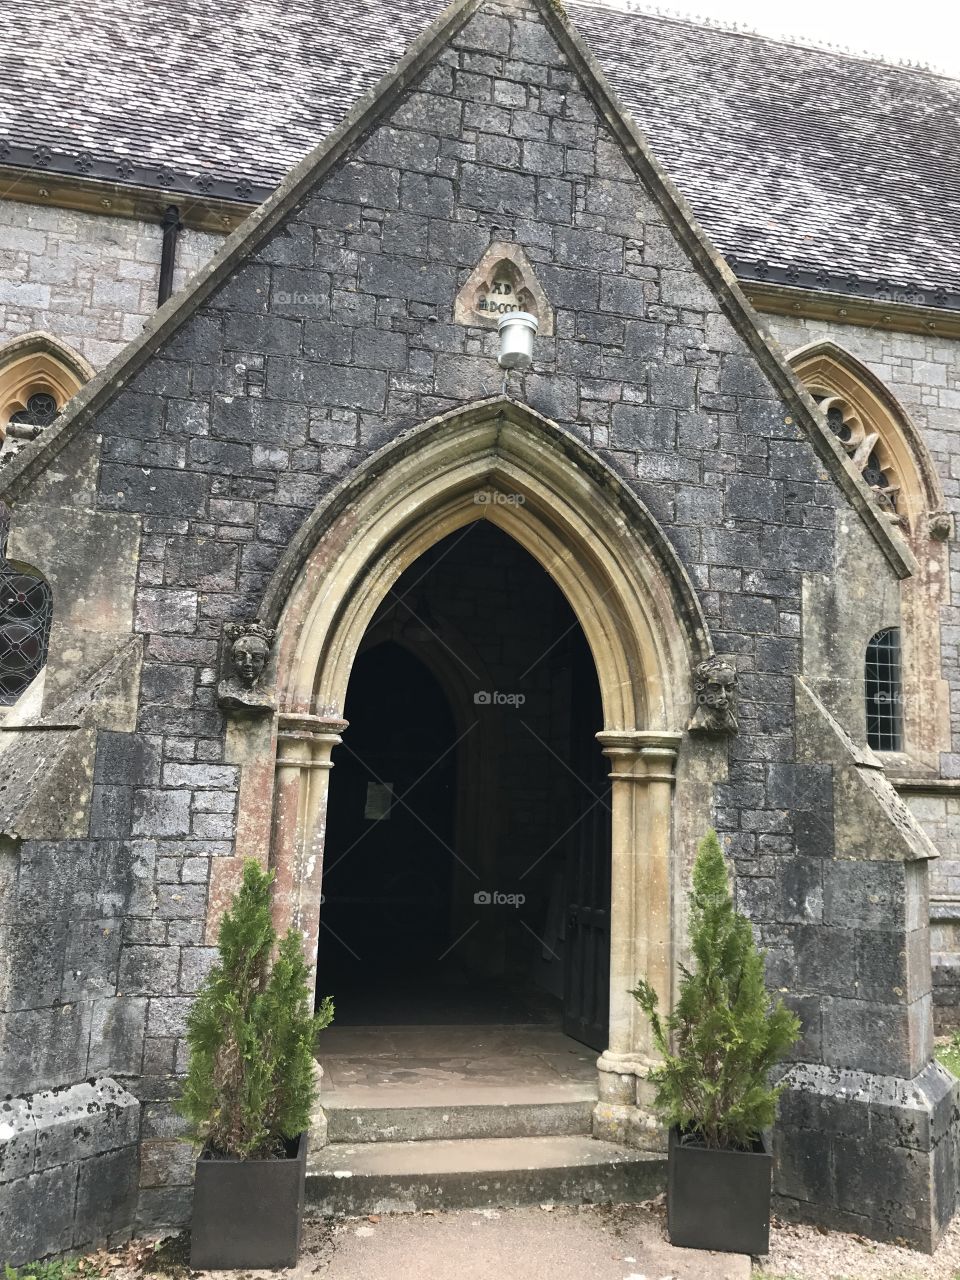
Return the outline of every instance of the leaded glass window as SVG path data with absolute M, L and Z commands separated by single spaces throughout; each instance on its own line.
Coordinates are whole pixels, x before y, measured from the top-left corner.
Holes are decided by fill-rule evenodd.
M 9 530 L 9 512 L 0 507 L 0 706 L 12 706 L 43 668 L 46 661 L 52 615 L 52 591 L 46 580 L 37 572 L 10 563 L 5 555 Z
M 867 739 L 869 747 L 882 751 L 900 751 L 903 745 L 901 659 L 900 632 L 898 628 L 887 628 L 873 635 L 867 646 L 865 665 L 865 692 Z
M 54 396 L 45 392 L 34 393 L 29 397 L 25 408 L 12 414 L 9 419 L 10 424 L 36 429 L 30 434 L 38 434 L 40 430 L 52 423 L 57 416 L 58 410 L 57 402 Z

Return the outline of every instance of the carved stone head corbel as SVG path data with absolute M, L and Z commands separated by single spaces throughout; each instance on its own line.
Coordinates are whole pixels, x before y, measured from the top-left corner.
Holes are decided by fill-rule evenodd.
M 738 674 L 733 663 L 724 657 L 714 656 L 696 665 L 693 675 L 695 711 L 688 725 L 689 732 L 720 734 L 739 732 L 736 710 L 738 686 Z
M 929 513 L 928 528 L 929 537 L 936 541 L 945 541 L 952 536 L 953 528 L 953 518 L 949 511 L 942 510 Z
M 260 681 L 267 663 L 275 636 L 275 630 L 258 623 L 228 623 L 224 624 L 220 655 L 220 680 L 218 684 L 218 701 L 221 706 L 260 709 L 272 708 L 274 704 L 271 692 L 260 687 Z

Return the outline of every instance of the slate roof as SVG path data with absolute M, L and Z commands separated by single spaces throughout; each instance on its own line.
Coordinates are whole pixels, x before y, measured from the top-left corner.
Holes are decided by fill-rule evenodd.
M 870 296 L 904 288 L 916 302 L 960 308 L 960 82 L 939 75 L 671 18 L 586 3 L 569 3 L 569 15 L 703 225 L 740 275 Z M 0 162 L 184 192 L 259 201 L 344 115 L 444 8 L 440 0 L 85 0 L 5 0 L 6 53 L 0 106 Z

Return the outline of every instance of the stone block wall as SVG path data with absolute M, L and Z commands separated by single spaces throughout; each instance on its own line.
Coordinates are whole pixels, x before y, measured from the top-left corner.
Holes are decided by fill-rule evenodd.
M 31 1096 L 0 1101 L 0 1254 L 4 1263 L 15 1265 L 53 1254 L 116 1243 L 130 1236 L 136 1208 L 138 1177 L 139 1102 L 112 1079 L 105 1077 L 93 1083 L 81 1083 L 61 1090 L 36 1092 Z
M 100 216 L 6 199 L 0 201 L 0 357 L 3 342 L 25 333 L 40 330 L 54 335 L 84 357 L 96 370 L 104 366 L 141 332 L 144 324 L 156 309 L 162 234 L 161 225 L 104 215 Z M 179 235 L 175 289 L 210 258 L 222 238 L 210 233 L 186 230 Z

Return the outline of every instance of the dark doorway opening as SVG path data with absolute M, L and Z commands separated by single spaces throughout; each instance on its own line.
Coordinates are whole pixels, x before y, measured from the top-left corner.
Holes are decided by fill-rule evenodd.
M 325 844 L 317 992 L 335 995 L 338 1026 L 542 1024 L 555 1026 L 599 1051 L 606 1047 L 609 986 L 610 805 L 606 763 L 595 737 L 603 722 L 596 672 L 583 632 L 561 592 L 533 558 L 491 522 L 479 521 L 441 541 L 404 573 L 372 622 L 351 674 L 345 709 L 349 726 L 333 758 Z

